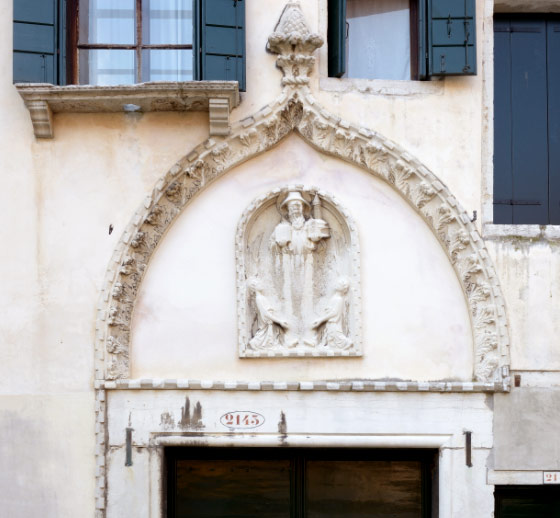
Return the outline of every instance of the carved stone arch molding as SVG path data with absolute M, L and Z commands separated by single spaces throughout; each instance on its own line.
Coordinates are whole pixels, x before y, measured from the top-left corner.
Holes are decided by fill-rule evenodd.
M 99 307 L 96 329 L 96 378 L 98 387 L 102 387 L 106 380 L 129 378 L 129 350 L 131 318 L 139 287 L 153 252 L 168 228 L 189 202 L 209 184 L 240 164 L 270 149 L 294 131 L 317 150 L 354 164 L 392 185 L 423 219 L 432 230 L 446 253 L 460 281 L 470 312 L 474 342 L 474 380 L 488 387 L 509 389 L 509 351 L 508 330 L 503 298 L 494 268 L 484 243 L 475 226 L 445 185 L 430 171 L 397 145 L 372 130 L 355 126 L 330 113 L 316 103 L 307 85 L 314 63 L 313 53 L 322 43 L 321 37 L 309 31 L 297 2 L 291 2 L 286 5 L 275 31 L 269 38 L 269 50 L 280 55 L 276 63 L 284 71 L 282 95 L 256 113 L 234 125 L 229 136 L 211 138 L 196 147 L 178 162 L 161 178 L 135 214 L 123 235 L 108 268 Z

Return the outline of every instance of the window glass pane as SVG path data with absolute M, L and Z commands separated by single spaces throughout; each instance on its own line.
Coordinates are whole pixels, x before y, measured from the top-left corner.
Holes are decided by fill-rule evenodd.
M 193 26 L 192 13 L 192 0 L 143 0 L 143 43 L 148 44 L 192 44 L 192 30 Z
M 183 81 L 192 80 L 193 76 L 192 70 L 193 66 L 193 55 L 191 49 L 181 50 L 174 50 L 146 49 L 142 51 L 142 81 Z
M 422 508 L 421 461 L 307 461 L 306 466 L 306 506 L 308 518 L 323 518 L 327 516 L 333 518 L 422 518 Z
M 79 49 L 79 80 L 80 84 L 112 85 L 131 84 L 136 83 L 135 74 L 135 53 L 133 50 Z
M 80 21 L 79 28 L 79 37 L 80 43 L 111 44 L 135 44 L 135 0 L 80 0 L 80 6 L 79 17 Z
M 377 78 L 386 79 L 409 80 L 411 76 L 410 69 L 410 15 L 409 0 L 347 0 L 348 39 L 347 44 L 347 73 L 344 77 L 373 79 Z
M 178 460 L 176 466 L 176 495 L 174 516 L 178 518 L 244 518 L 251 517 L 286 518 L 290 516 L 290 460 L 229 460 Z

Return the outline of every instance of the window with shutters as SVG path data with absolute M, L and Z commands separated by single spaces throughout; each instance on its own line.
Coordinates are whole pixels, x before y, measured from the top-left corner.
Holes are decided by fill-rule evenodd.
M 245 83 L 245 23 L 244 0 L 127 0 L 16 0 L 14 4 L 14 82 L 46 82 L 57 84 L 121 85 L 153 81 L 238 80 L 243 91 Z
M 426 79 L 432 76 L 461 75 L 472 75 L 476 73 L 475 17 L 475 0 L 328 0 L 328 32 L 329 76 L 371 79 Z
M 529 224 L 560 224 L 560 17 L 556 15 L 539 16 L 525 15 L 495 15 L 494 23 L 494 223 Z
M 437 500 L 431 489 L 437 485 L 436 450 L 402 450 L 294 448 L 167 448 L 166 453 L 167 479 L 167 518 L 199 517 L 209 518 L 258 516 L 262 518 L 363 518 L 387 516 L 394 518 L 431 518 L 437 515 Z

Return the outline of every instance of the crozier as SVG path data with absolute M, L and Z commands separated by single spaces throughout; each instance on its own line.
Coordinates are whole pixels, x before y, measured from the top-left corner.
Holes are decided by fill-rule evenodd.
M 347 213 L 333 197 L 315 187 L 289 186 L 260 197 L 247 208 L 239 223 L 236 236 L 239 353 L 241 357 L 284 357 L 355 356 L 361 355 L 359 247 L 355 226 Z

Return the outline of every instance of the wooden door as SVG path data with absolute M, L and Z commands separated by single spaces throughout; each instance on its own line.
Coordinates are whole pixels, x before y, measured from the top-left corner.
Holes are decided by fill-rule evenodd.
M 406 450 L 270 448 L 170 448 L 166 451 L 167 473 L 167 517 L 172 518 L 362 518 L 433 518 L 432 506 L 432 481 L 435 475 L 435 452 L 431 450 Z

